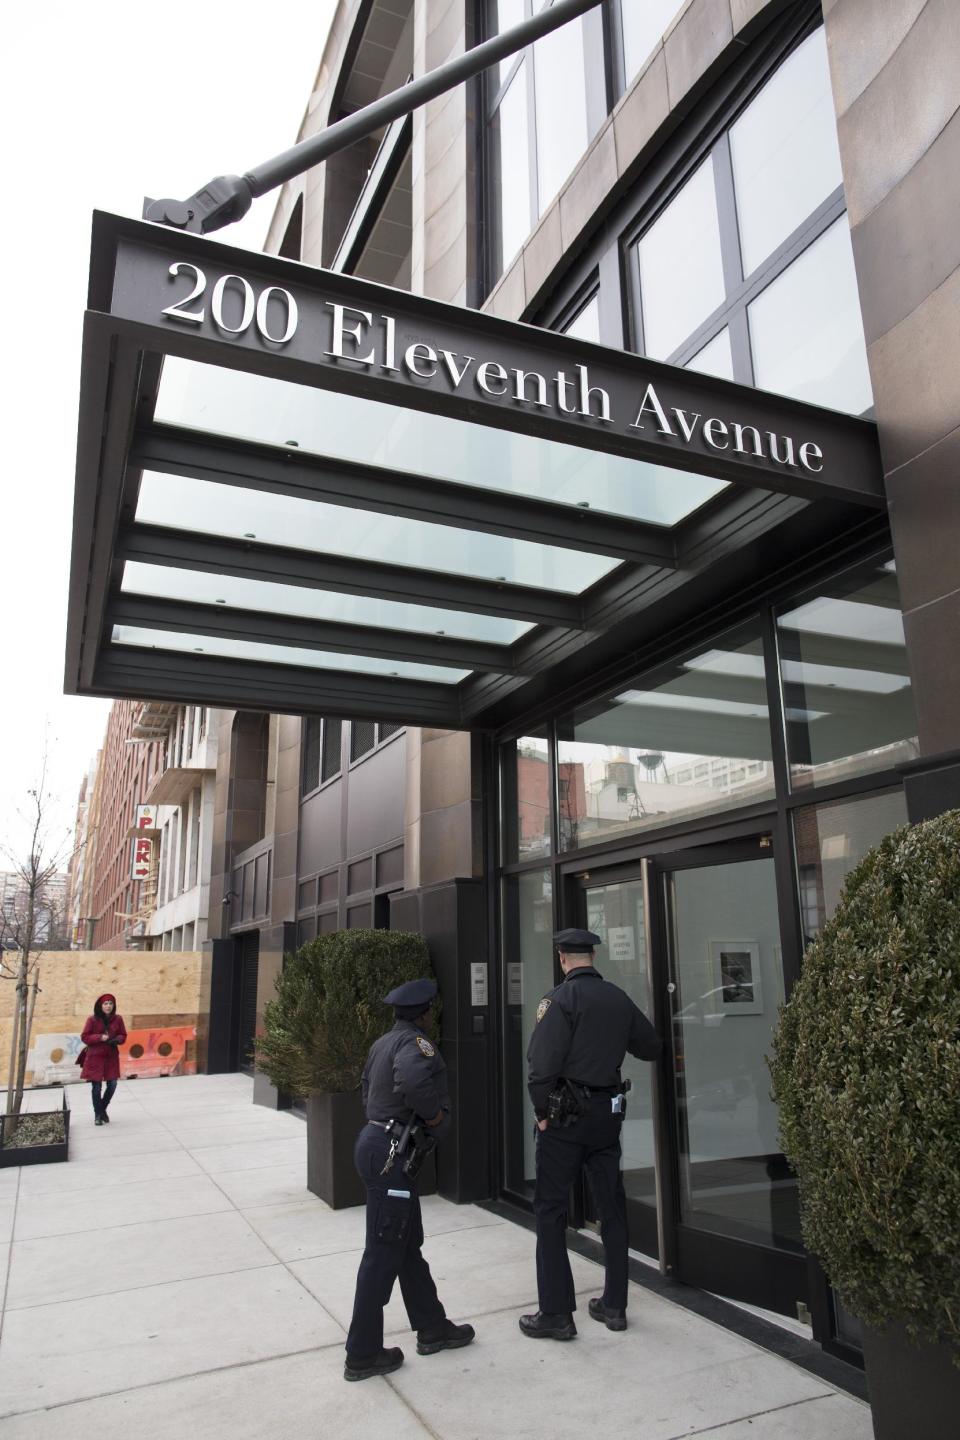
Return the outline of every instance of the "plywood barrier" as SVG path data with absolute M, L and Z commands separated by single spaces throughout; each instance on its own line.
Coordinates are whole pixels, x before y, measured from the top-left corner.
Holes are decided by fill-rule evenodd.
M 80 1033 L 98 995 L 113 992 L 129 1033 L 120 1055 L 123 1078 L 196 1073 L 197 1064 L 196 1041 L 198 1025 L 206 1018 L 200 1014 L 202 952 L 58 951 L 43 954 L 40 964 L 40 981 L 27 1067 L 27 1085 L 79 1081 L 80 1069 L 74 1062 L 81 1046 Z M 14 999 L 14 985 L 7 980 L 0 988 L 0 1086 L 6 1086 Z

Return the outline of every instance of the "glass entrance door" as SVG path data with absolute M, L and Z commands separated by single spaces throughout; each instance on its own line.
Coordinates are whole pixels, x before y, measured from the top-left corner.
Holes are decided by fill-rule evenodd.
M 671 1023 L 673 1093 L 666 1099 L 671 1112 L 673 1215 L 672 1248 L 680 1278 L 719 1293 L 795 1316 L 797 1302 L 807 1298 L 807 1268 L 800 1230 L 796 1183 L 779 1149 L 776 1113 L 766 1061 L 785 991 L 771 838 L 767 837 L 684 852 L 659 867 L 668 1001 Z
M 595 961 L 603 976 L 625 990 L 639 1007 L 652 1020 L 648 959 L 648 930 L 644 887 L 639 863 L 624 871 L 599 870 L 593 880 L 589 875 L 578 877 L 580 897 L 578 922 L 600 936 L 603 943 Z M 653 1066 L 627 1055 L 620 1073 L 632 1082 L 622 1134 L 622 1171 L 627 1200 L 631 1247 L 655 1257 L 658 1253 Z M 584 1198 L 586 1217 L 592 1219 L 592 1201 L 588 1193 Z

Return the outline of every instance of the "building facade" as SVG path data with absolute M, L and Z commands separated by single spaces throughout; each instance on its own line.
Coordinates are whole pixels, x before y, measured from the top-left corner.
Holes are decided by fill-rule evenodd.
M 297 544 L 352 555 L 376 569 L 378 590 L 304 565 L 293 585 L 253 549 L 268 544 L 259 496 L 272 485 L 278 526 L 294 484 L 275 479 L 302 443 L 290 412 L 268 429 L 244 414 L 245 463 L 262 465 L 260 490 L 231 473 L 231 530 L 197 489 L 215 462 L 190 450 L 189 464 L 160 442 L 146 452 L 189 476 L 176 495 L 204 534 L 228 537 L 202 554 L 194 534 L 162 583 L 128 573 L 128 624 L 150 614 L 190 634 L 149 665 L 137 662 L 160 692 L 179 652 L 209 648 L 251 708 L 219 711 L 209 887 L 209 1028 L 204 1062 L 214 1070 L 250 1065 L 251 1040 L 284 956 L 296 944 L 341 926 L 394 926 L 426 935 L 444 997 L 442 1047 L 450 1071 L 455 1138 L 440 1153 L 439 1184 L 453 1198 L 530 1205 L 534 1167 L 524 1053 L 540 996 L 556 982 L 551 931 L 584 924 L 603 935 L 600 967 L 650 1013 L 666 1044 L 659 1067 L 627 1066 L 633 1084 L 623 1147 L 632 1246 L 668 1272 L 720 1294 L 793 1316 L 812 1311 L 815 1338 L 852 1355 L 858 1332 L 802 1246 L 795 1182 L 780 1152 L 765 1060 L 779 1008 L 799 973 L 805 945 L 830 917 L 845 875 L 892 828 L 960 802 L 957 723 L 959 505 L 952 485 L 960 393 L 955 384 L 960 234 L 950 218 L 959 132 L 958 31 L 946 0 L 612 0 L 408 116 L 280 191 L 267 249 L 289 260 L 554 332 L 567 356 L 631 355 L 711 379 L 716 395 L 777 395 L 793 417 L 813 405 L 866 423 L 851 432 L 879 439 L 887 505 L 868 508 L 836 493 L 769 492 L 651 463 L 641 482 L 562 457 L 544 436 L 545 376 L 516 372 L 529 433 L 504 445 L 478 482 L 555 525 L 557 512 L 580 510 L 584 535 L 549 563 L 519 540 L 500 552 L 504 575 L 476 537 L 510 533 L 472 498 L 473 549 L 447 519 L 449 555 L 377 529 L 385 507 L 358 464 L 389 470 L 397 489 L 423 469 L 448 496 L 446 457 L 366 410 L 317 411 L 318 455 L 354 465 L 365 503 L 353 510 L 341 496 L 328 532 L 310 530 L 303 510 L 287 510 L 284 565 L 298 565 L 290 527 L 304 524 Z M 310 135 L 541 8 L 536 0 L 340 0 L 303 122 Z M 452 635 L 472 656 L 471 695 L 487 697 L 483 723 L 457 730 L 405 725 L 417 711 L 398 632 L 416 632 L 419 659 L 444 654 Z M 702 426 L 708 450 L 816 469 L 817 451 L 771 431 L 673 409 L 646 392 L 635 424 L 681 444 Z M 266 672 L 284 646 L 378 626 L 367 673 L 393 682 L 352 719 L 348 675 L 358 658 L 326 660 L 291 648 L 280 656 L 304 693 L 304 716 L 271 714 Z M 191 415 L 172 365 L 158 418 L 163 424 L 219 429 Z M 669 563 L 630 566 L 619 589 L 603 587 L 639 533 Z M 422 565 L 430 588 L 403 601 L 384 600 L 398 569 Z M 600 427 L 608 420 L 582 364 L 579 412 Z M 407 366 L 427 382 L 440 354 L 420 334 Z M 137 513 L 144 526 L 174 524 L 147 484 Z M 127 549 L 130 564 L 162 552 L 163 536 Z M 442 351 L 453 382 L 476 357 Z M 589 1192 L 577 1197 L 575 1224 L 593 1225 Z M 557 404 L 574 409 L 565 372 L 557 372 Z M 487 395 L 508 371 L 482 365 Z M 258 1074 L 255 1099 L 282 1103 Z M 232 641 L 222 642 L 232 606 L 240 614 Z

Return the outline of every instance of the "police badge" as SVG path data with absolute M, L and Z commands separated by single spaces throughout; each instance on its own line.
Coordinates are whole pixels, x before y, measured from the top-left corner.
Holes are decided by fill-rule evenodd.
M 416 1038 L 416 1042 L 422 1054 L 428 1058 L 432 1058 L 435 1054 L 435 1049 L 429 1040 L 419 1034 Z
M 537 1008 L 536 1017 L 537 1023 L 540 1022 L 546 1013 L 551 1003 L 551 999 L 544 997 L 539 1003 Z

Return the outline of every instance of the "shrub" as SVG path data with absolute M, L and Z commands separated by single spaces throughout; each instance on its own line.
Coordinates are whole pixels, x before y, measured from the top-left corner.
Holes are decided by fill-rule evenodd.
M 947 1340 L 960 1362 L 960 810 L 923 824 L 898 830 L 870 852 L 848 878 L 835 914 L 806 952 L 802 975 L 779 1021 L 771 1063 L 783 1148 L 799 1176 L 804 1237 L 852 1312 L 877 1329 L 898 1318 L 914 1338 Z
M 287 958 L 276 984 L 276 997 L 265 1006 L 264 1033 L 256 1042 L 257 1063 L 280 1090 L 299 1098 L 317 1090 L 340 1092 L 357 1088 L 371 1043 L 389 1028 L 394 1014 L 381 998 L 398 985 L 432 973 L 427 946 L 421 935 L 393 931 L 352 929 L 322 935 Z

